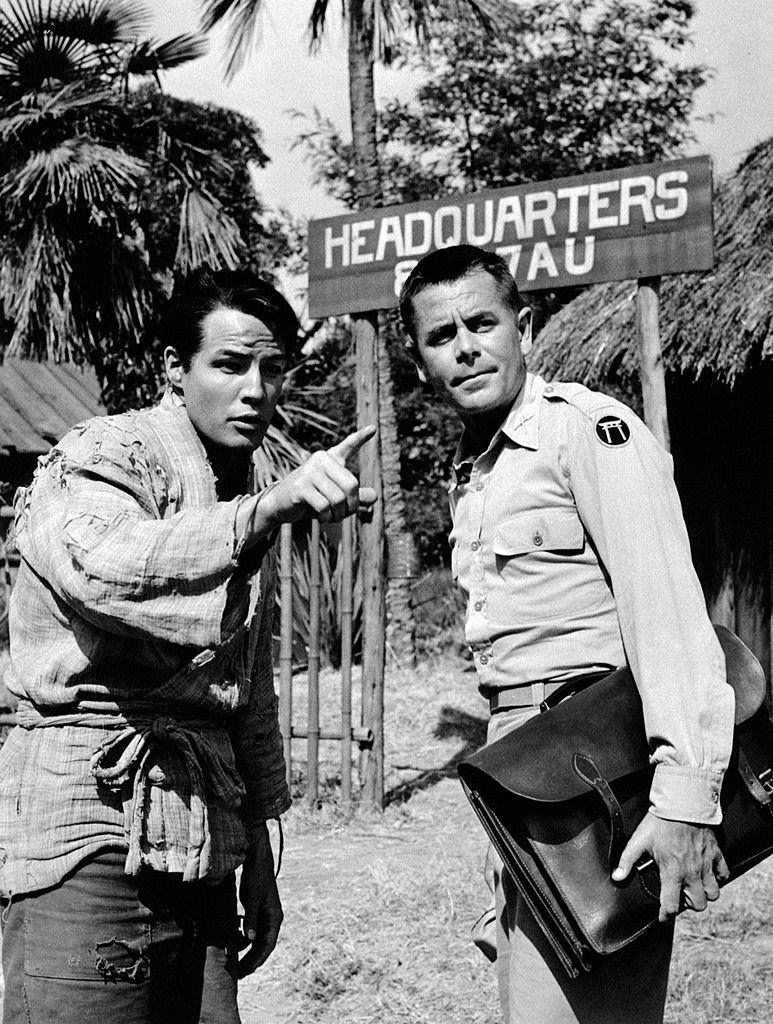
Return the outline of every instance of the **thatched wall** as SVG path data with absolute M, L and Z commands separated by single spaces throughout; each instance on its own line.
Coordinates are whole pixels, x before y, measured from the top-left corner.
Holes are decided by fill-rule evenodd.
M 730 385 L 764 360 L 773 358 L 773 138 L 754 148 L 735 175 L 718 186 L 714 204 L 716 263 L 714 271 L 664 277 L 661 292 L 661 339 L 666 369 L 693 380 L 706 376 Z M 638 378 L 638 358 L 634 325 L 636 282 L 616 282 L 591 288 L 551 318 L 537 339 L 530 364 L 533 369 L 548 376 L 581 381 L 592 387 L 617 386 L 627 391 Z

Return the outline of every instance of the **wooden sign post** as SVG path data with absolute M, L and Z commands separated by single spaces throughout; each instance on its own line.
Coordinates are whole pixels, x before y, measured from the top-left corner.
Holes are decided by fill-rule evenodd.
M 636 301 L 636 327 L 640 358 L 640 374 L 645 422 L 653 434 L 666 450 L 670 450 L 670 439 L 667 412 L 667 402 L 659 327 L 659 299 L 660 277 L 639 278 Z
M 380 438 L 378 434 L 359 451 L 360 485 L 376 490 L 377 499 L 371 511 L 360 519 L 360 572 L 362 583 L 362 725 L 372 729 L 374 737 L 373 748 L 361 753 L 362 801 L 366 807 L 378 810 L 383 806 L 384 783 L 383 746 L 384 682 L 386 640 L 386 589 L 385 534 Z M 353 317 L 352 325 L 356 355 L 357 391 L 357 429 L 373 424 L 379 428 L 378 322 L 376 312 Z

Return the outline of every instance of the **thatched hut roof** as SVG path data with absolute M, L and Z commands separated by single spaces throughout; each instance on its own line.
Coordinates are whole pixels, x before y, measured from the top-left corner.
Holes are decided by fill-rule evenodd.
M 718 186 L 714 203 L 716 258 L 714 271 L 664 277 L 661 289 L 660 331 L 666 371 L 694 379 L 704 376 L 731 385 L 743 374 L 764 360 L 773 360 L 773 138 L 755 146 L 734 175 Z M 636 281 L 608 283 L 589 289 L 551 318 L 537 338 L 529 366 L 548 377 L 580 381 L 594 388 L 617 383 L 627 388 L 638 375 L 638 358 L 634 316 Z

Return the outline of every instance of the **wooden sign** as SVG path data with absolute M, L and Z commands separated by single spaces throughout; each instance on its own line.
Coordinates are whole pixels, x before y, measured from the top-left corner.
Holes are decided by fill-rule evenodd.
M 507 260 L 521 292 L 710 269 L 713 265 L 712 172 L 710 157 L 700 156 L 418 203 L 374 209 L 309 222 L 309 313 L 316 317 L 395 307 L 401 285 L 417 261 L 429 251 L 465 242 L 498 252 Z

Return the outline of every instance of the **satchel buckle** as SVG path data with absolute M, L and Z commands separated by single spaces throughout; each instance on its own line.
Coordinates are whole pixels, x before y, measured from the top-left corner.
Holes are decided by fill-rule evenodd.
M 759 781 L 767 792 L 773 797 L 773 769 L 768 768 L 759 775 Z

